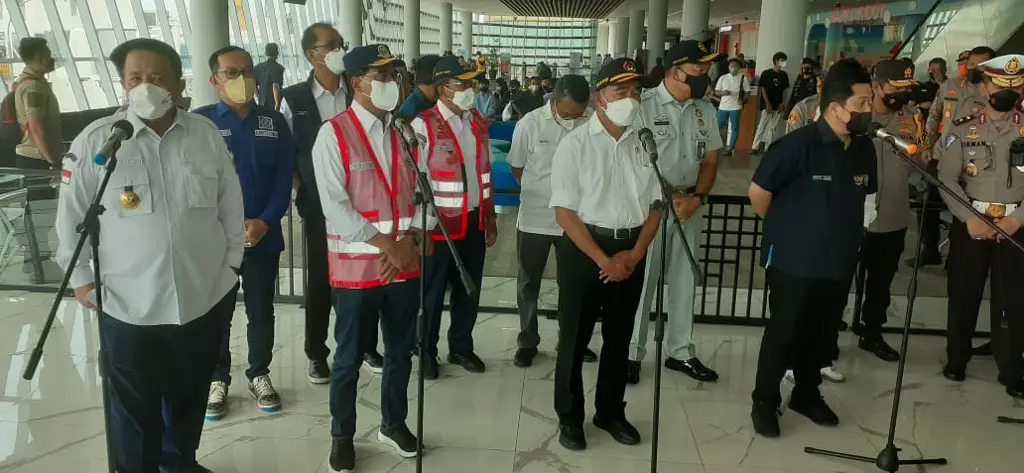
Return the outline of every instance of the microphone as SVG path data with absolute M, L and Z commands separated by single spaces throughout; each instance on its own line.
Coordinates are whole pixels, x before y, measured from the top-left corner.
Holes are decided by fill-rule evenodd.
M 890 133 L 880 123 L 873 123 L 872 126 L 873 130 L 868 135 L 874 138 L 879 138 L 892 144 L 899 150 L 904 153 L 910 155 L 916 154 L 919 149 L 918 145 L 913 143 L 908 143 L 897 136 Z
M 394 119 L 393 125 L 399 132 L 403 140 L 409 148 L 415 148 L 419 146 L 419 142 L 414 131 L 412 129 L 409 123 L 403 117 L 398 117 Z
M 657 161 L 659 157 L 653 133 L 649 128 L 643 127 L 638 132 L 638 137 L 642 144 L 644 149 L 649 155 L 652 162 Z
M 120 146 L 121 142 L 131 137 L 134 131 L 134 126 L 128 121 L 123 119 L 114 123 L 111 127 L 111 131 L 110 135 L 104 143 L 93 159 L 96 165 L 106 165 L 108 159 L 112 158 Z

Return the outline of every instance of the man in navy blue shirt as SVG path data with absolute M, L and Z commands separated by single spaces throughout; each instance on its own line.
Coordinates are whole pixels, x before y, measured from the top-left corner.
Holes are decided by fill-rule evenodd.
M 250 393 L 262 411 L 272 412 L 280 409 L 281 401 L 268 376 L 274 342 L 274 309 L 273 302 L 278 276 L 280 254 L 285 249 L 281 221 L 290 205 L 295 149 L 289 128 L 282 114 L 271 109 L 257 106 L 253 99 L 256 88 L 252 59 L 246 51 L 233 45 L 214 52 L 208 61 L 212 75 L 209 82 L 219 91 L 221 102 L 200 108 L 194 112 L 206 116 L 218 126 L 232 155 L 242 188 L 245 215 L 246 247 L 240 271 L 246 311 L 249 365 L 246 371 Z M 219 361 L 212 380 L 207 407 L 207 420 L 218 420 L 227 413 L 226 397 L 230 378 L 229 330 L 225 330 Z
M 435 105 L 437 98 L 435 85 L 433 81 L 433 71 L 435 66 L 440 59 L 438 55 L 425 55 L 416 60 L 413 69 L 415 88 L 412 93 L 402 104 L 397 112 L 398 116 L 410 121 L 417 117 L 420 113 L 431 108 Z
M 820 102 L 820 119 L 788 134 L 768 150 L 755 173 L 749 192 L 753 209 L 764 221 L 761 264 L 766 268 L 770 317 L 761 343 L 751 417 L 756 432 L 767 437 L 779 437 L 778 407 L 781 403 L 780 384 L 787 368 L 792 367 L 796 380 L 788 408 L 823 426 L 838 426 L 838 418 L 825 402 L 819 389 L 822 380 L 820 370 L 823 362 L 836 358 L 839 323 L 845 308 L 863 234 L 866 196 L 877 192 L 875 147 L 866 135 L 871 128 L 871 75 L 854 61 L 842 61 L 833 66 L 825 80 Z

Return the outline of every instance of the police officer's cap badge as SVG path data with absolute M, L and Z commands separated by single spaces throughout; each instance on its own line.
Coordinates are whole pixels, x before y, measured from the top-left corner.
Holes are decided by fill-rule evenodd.
M 635 64 L 631 61 L 625 61 L 623 65 L 623 70 L 624 70 L 628 72 L 634 72 L 635 70 Z
M 1011 58 L 1007 63 L 1004 69 L 1005 72 L 1012 75 L 1020 72 L 1022 66 L 1020 61 L 1016 58 Z
M 378 56 L 381 58 L 385 58 L 390 57 L 392 56 L 389 49 L 387 45 L 382 44 L 378 46 Z

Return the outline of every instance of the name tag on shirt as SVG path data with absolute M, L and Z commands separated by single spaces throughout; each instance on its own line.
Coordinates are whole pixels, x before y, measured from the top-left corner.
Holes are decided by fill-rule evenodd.
M 434 147 L 434 151 L 437 152 L 445 153 L 450 152 L 454 152 L 455 150 L 454 145 L 438 145 Z
M 374 169 L 374 164 L 371 162 L 364 162 L 360 163 L 355 163 L 350 166 L 350 170 L 354 172 L 357 171 L 366 171 Z
M 126 156 L 117 158 L 118 163 L 124 165 L 133 165 L 138 166 L 143 164 L 143 160 L 141 156 Z
M 255 130 L 255 137 L 275 138 L 275 139 L 279 137 L 277 131 L 267 130 Z
M 830 175 L 813 175 L 812 178 L 815 181 L 832 181 L 832 176 Z
M 299 110 L 294 113 L 298 116 L 306 116 L 308 115 L 308 111 L 303 110 Z
M 227 137 L 232 136 L 232 133 L 230 129 L 222 129 L 221 128 L 220 133 L 222 136 L 223 137 Z

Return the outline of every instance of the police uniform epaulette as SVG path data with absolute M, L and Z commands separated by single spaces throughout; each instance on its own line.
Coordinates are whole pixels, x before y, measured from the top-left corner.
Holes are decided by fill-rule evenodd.
M 954 126 L 959 126 L 963 124 L 967 123 L 976 119 L 978 115 L 970 114 L 965 116 L 958 118 L 953 121 Z

